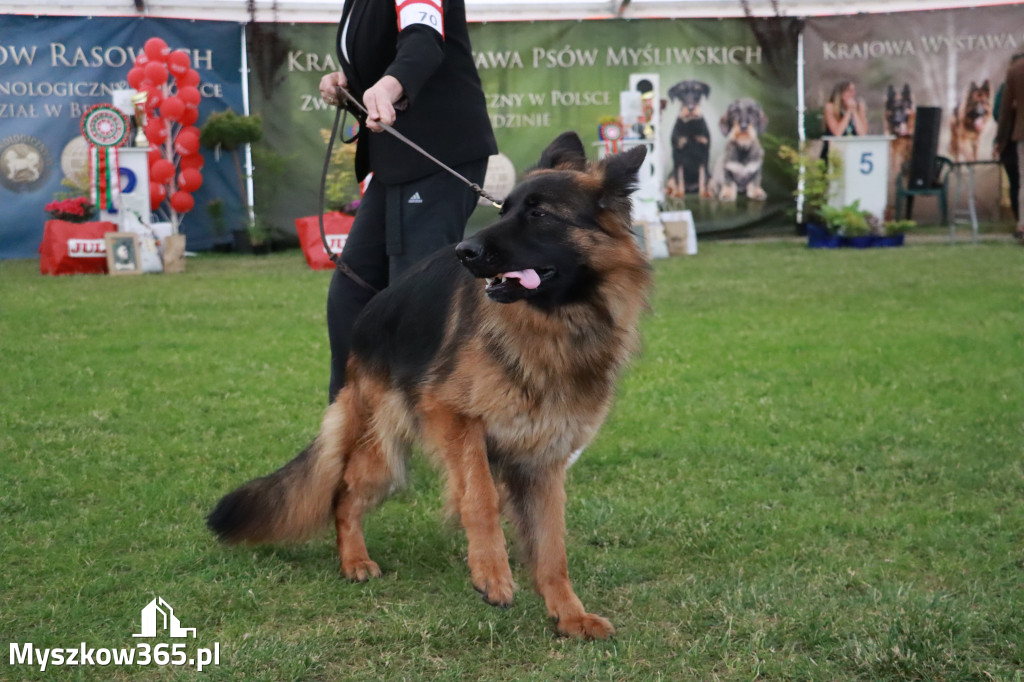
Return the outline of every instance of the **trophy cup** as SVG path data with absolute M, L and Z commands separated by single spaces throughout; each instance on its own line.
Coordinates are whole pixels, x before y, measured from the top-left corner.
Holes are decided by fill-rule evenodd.
M 137 129 L 133 144 L 136 147 L 148 147 L 149 143 L 144 130 L 146 123 L 146 102 L 148 97 L 148 93 L 144 91 L 139 91 L 131 97 L 134 110 L 134 119 Z

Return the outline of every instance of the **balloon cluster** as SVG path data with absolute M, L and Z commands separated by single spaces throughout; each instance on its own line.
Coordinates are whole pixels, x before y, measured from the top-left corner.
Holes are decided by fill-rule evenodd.
M 201 172 L 204 161 L 200 151 L 200 130 L 194 125 L 198 119 L 198 106 L 201 100 L 199 73 L 192 67 L 189 53 L 180 51 L 171 51 L 164 40 L 155 37 L 148 39 L 127 75 L 128 85 L 138 91 L 146 93 L 145 109 L 146 117 L 144 132 L 149 144 L 150 196 L 152 210 L 157 211 L 166 199 L 170 205 L 173 221 L 177 224 L 177 214 L 186 213 L 194 207 L 193 192 L 201 187 L 203 180 Z

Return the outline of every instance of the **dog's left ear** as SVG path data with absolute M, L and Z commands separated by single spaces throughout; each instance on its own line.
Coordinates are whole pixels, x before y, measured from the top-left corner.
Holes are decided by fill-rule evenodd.
M 561 134 L 543 151 L 535 169 L 558 169 L 582 171 L 587 167 L 586 153 L 582 141 L 575 132 L 570 131 Z
M 906 102 L 910 102 L 912 97 L 911 93 L 911 89 L 909 84 L 904 84 L 902 91 L 902 97 Z
M 604 171 L 602 185 L 602 194 L 599 204 L 602 208 L 610 206 L 616 201 L 627 197 L 635 190 L 638 179 L 638 172 L 647 154 L 647 145 L 639 145 L 626 151 L 607 157 L 602 163 Z
M 986 79 L 983 83 L 981 87 L 981 90 L 986 93 L 990 93 L 990 84 L 989 79 Z
M 700 89 L 704 97 L 710 97 L 710 87 L 707 83 L 699 82 Z
M 764 110 L 759 108 L 758 111 L 757 129 L 758 135 L 762 135 L 766 130 L 768 122 L 768 118 Z

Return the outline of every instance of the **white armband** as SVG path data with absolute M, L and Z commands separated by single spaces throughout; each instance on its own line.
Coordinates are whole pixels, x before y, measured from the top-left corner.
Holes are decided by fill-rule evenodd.
M 443 9 L 440 0 L 396 0 L 396 10 L 398 18 L 398 27 L 400 31 L 417 24 L 426 26 L 438 32 L 444 39 Z

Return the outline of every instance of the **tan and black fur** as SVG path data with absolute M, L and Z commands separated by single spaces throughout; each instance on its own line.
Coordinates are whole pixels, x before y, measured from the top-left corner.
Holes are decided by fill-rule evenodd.
M 489 604 L 509 606 L 515 590 L 499 516 L 503 510 L 516 530 L 521 552 L 559 634 L 602 639 L 615 633 L 610 621 L 586 611 L 569 582 L 564 537 L 565 472 L 568 455 L 591 441 L 609 410 L 617 377 L 638 344 L 637 320 L 646 307 L 651 278 L 649 266 L 630 235 L 630 195 L 645 152 L 642 146 L 588 165 L 580 138 L 567 132 L 547 147 L 538 166 L 506 199 L 499 220 L 473 237 L 426 260 L 370 302 L 356 326 L 345 386 L 326 412 L 319 435 L 305 451 L 277 472 L 246 484 L 223 498 L 207 519 L 209 527 L 225 542 L 279 542 L 306 538 L 334 517 L 342 574 L 359 582 L 382 574 L 367 552 L 362 531 L 363 516 L 401 482 L 412 443 L 420 443 L 446 473 L 448 503 L 466 531 L 471 582 Z
M 950 145 L 950 152 L 954 161 L 977 161 L 979 157 L 979 143 L 982 131 L 992 116 L 992 95 L 989 81 L 987 78 L 981 85 L 971 82 L 965 98 L 954 110 L 950 123 L 951 132 Z

